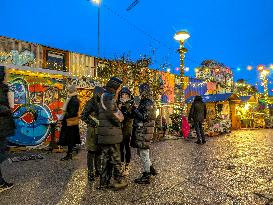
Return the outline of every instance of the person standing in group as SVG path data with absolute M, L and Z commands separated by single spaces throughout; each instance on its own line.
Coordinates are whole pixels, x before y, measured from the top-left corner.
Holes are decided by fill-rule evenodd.
M 4 84 L 5 78 L 5 67 L 1 66 L 0 65 L 0 167 L 2 162 L 6 160 L 7 154 L 6 156 L 7 144 L 7 138 L 15 133 L 15 123 L 13 119 L 11 107 L 11 102 L 8 95 L 9 91 L 8 85 Z M 2 192 L 12 188 L 13 184 L 5 181 L 2 175 L 1 168 L 1 167 L 0 168 L 0 192 Z
M 87 125 L 87 137 L 86 141 L 87 155 L 88 178 L 88 181 L 91 182 L 95 181 L 95 176 L 99 176 L 100 175 L 99 166 L 100 149 L 97 145 L 97 128 L 99 124 L 98 118 L 99 112 L 99 105 L 101 96 L 104 91 L 105 90 L 101 87 L 96 86 L 93 91 L 93 95 L 90 100 L 88 100 L 82 112 L 81 117 L 82 121 L 84 121 Z
M 106 83 L 105 90 L 101 97 L 101 101 L 99 105 L 99 113 L 98 120 L 99 118 L 98 137 L 98 144 L 101 149 L 101 164 L 100 189 L 111 188 L 111 187 L 115 190 L 124 189 L 128 184 L 123 181 L 124 180 L 122 175 L 120 153 L 120 144 L 122 141 L 122 136 L 121 123 L 124 119 L 122 112 L 118 108 L 117 101 L 119 93 L 121 89 L 122 82 L 119 78 L 113 77 Z M 114 184 L 109 184 L 113 173 L 114 177 Z
M 123 87 L 120 92 L 119 95 L 119 107 L 124 116 L 124 120 L 122 123 L 122 128 L 123 140 L 121 144 L 120 145 L 121 161 L 123 164 L 123 176 L 128 176 L 129 174 L 129 166 L 131 158 L 131 154 L 130 143 L 132 132 L 133 118 L 132 113 L 132 109 L 134 105 L 133 97 L 128 87 Z
M 144 83 L 139 86 L 139 91 L 141 98 L 138 108 L 134 109 L 133 112 L 134 116 L 133 129 L 132 141 L 131 143 L 132 147 L 137 148 L 138 155 L 139 155 L 144 167 L 144 171 L 141 177 L 135 179 L 135 183 L 142 184 L 149 184 L 151 175 L 155 176 L 157 173 L 152 164 L 150 160 L 150 155 L 149 151 L 150 145 L 151 140 L 152 140 L 155 127 L 156 113 L 156 109 L 155 104 L 152 98 L 152 95 L 149 84 Z
M 63 161 L 72 159 L 73 148 L 77 145 L 75 144 L 81 144 L 79 126 L 79 112 L 80 102 L 77 96 L 77 89 L 75 85 L 72 85 L 68 87 L 68 97 L 65 102 L 63 108 L 63 115 L 62 119 L 60 119 L 62 122 L 62 126 L 61 130 L 60 137 L 58 144 L 62 146 L 68 146 L 68 148 L 66 156 L 61 159 Z
M 202 101 L 202 97 L 200 96 L 196 96 L 190 110 L 189 117 L 189 121 L 193 121 L 194 127 L 195 128 L 198 140 L 195 142 L 198 144 L 206 143 L 203 127 L 203 123 L 206 118 L 206 116 L 207 112 L 205 103 Z

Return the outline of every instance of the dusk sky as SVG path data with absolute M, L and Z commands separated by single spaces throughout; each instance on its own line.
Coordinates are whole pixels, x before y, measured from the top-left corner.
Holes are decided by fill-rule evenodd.
M 235 79 L 243 78 L 255 85 L 258 80 L 256 66 L 260 64 L 268 65 L 273 64 L 273 0 L 197 0 L 193 1 L 177 0 L 168 1 L 158 0 L 141 0 L 131 11 L 125 11 L 134 0 L 102 0 L 101 11 L 101 57 L 110 58 L 124 54 L 130 54 L 132 59 L 136 59 L 145 54 L 151 56 L 153 60 L 152 68 L 160 69 L 160 65 L 165 63 L 170 64 L 171 72 L 178 73 L 175 68 L 179 66 L 179 56 L 176 50 L 179 45 L 173 38 L 175 32 L 181 29 L 187 29 L 192 36 L 185 45 L 189 50 L 186 56 L 185 66 L 191 69 L 185 74 L 193 77 L 195 68 L 205 59 L 213 59 L 221 62 L 234 69 Z M 49 0 L 45 1 L 33 0 L 0 0 L 1 35 L 72 51 L 97 56 L 97 13 L 98 9 L 96 5 L 85 0 Z M 246 70 L 249 65 L 254 67 L 252 71 Z M 236 69 L 240 67 L 240 72 Z

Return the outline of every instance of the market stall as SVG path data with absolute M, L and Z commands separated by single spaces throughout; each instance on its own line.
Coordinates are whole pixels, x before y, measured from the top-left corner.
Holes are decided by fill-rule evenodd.
M 202 94 L 203 102 L 206 103 L 207 110 L 207 121 L 205 125 L 205 132 L 210 136 L 215 136 L 224 133 L 230 132 L 231 129 L 236 129 L 240 128 L 240 121 L 238 117 L 236 112 L 236 108 L 239 104 L 240 102 L 240 98 L 236 95 L 232 93 L 225 93 L 225 94 L 203 95 Z M 194 98 L 195 97 L 191 97 L 186 100 L 186 102 L 188 105 L 188 112 L 190 111 L 191 103 L 193 102 Z
M 241 124 L 241 128 L 253 128 L 255 127 L 255 123 L 258 124 L 253 120 L 258 118 L 254 118 L 255 112 L 255 108 L 257 105 L 257 101 L 254 96 L 240 96 L 241 103 L 237 106 L 236 111 L 237 109 L 237 114 L 240 118 Z

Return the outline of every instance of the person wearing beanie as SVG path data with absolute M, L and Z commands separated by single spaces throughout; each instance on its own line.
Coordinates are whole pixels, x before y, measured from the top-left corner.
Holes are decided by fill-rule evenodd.
M 122 128 L 123 140 L 121 144 L 120 145 L 121 161 L 123 165 L 123 176 L 125 176 L 129 175 L 129 166 L 131 158 L 131 153 L 130 142 L 132 133 L 132 129 L 133 119 L 132 110 L 135 105 L 134 104 L 134 100 L 132 95 L 131 92 L 128 87 L 123 87 L 120 92 L 119 95 L 119 99 L 118 101 L 119 107 L 124 116 L 124 120 L 122 123 Z
M 93 92 L 93 96 L 87 102 L 85 105 L 81 115 L 81 119 L 87 124 L 87 136 L 86 140 L 87 156 L 88 177 L 88 181 L 91 183 L 95 181 L 95 177 L 100 175 L 100 170 L 99 166 L 100 162 L 99 156 L 100 158 L 100 150 L 98 146 L 97 145 L 97 128 L 99 124 L 98 120 L 99 110 L 99 106 L 101 95 L 103 94 L 104 90 L 102 87 L 96 86 Z
M 79 126 L 79 113 L 80 102 L 77 96 L 77 89 L 75 85 L 72 85 L 67 87 L 68 96 L 62 110 L 63 110 L 63 116 L 60 120 L 62 121 L 62 126 L 59 140 L 58 144 L 62 146 L 68 146 L 68 148 L 66 156 L 61 159 L 63 161 L 72 159 L 73 148 L 77 145 L 75 144 L 81 144 Z
M 122 141 L 122 136 L 121 123 L 124 119 L 123 115 L 118 108 L 117 103 L 117 96 L 121 89 L 122 82 L 119 78 L 113 77 L 106 84 L 105 90 L 100 99 L 98 119 L 99 119 L 98 134 L 98 144 L 101 150 L 101 164 L 100 189 L 113 188 L 113 190 L 117 190 L 125 188 L 128 184 L 124 180 L 122 174 L 121 168 L 120 151 L 119 145 Z M 114 180 L 113 184 L 109 184 L 113 173 Z
M 13 184 L 5 181 L 2 175 L 1 168 L 1 163 L 5 161 L 7 157 L 6 153 L 7 147 L 7 138 L 12 135 L 15 134 L 15 123 L 12 114 L 12 112 L 8 95 L 9 89 L 8 85 L 4 84 L 5 78 L 5 68 L 4 66 L 0 66 L 0 192 L 2 192 L 12 188 Z
M 133 112 L 134 115 L 133 130 L 131 145 L 132 147 L 137 148 L 137 152 L 143 164 L 144 170 L 143 175 L 135 179 L 135 183 L 142 184 L 150 184 L 150 177 L 151 175 L 155 176 L 157 173 L 155 169 L 152 165 L 150 158 L 150 153 L 149 151 L 151 139 L 152 140 L 155 127 L 156 113 L 156 107 L 154 102 L 152 98 L 152 94 L 150 88 L 150 86 L 146 83 L 139 85 L 139 91 L 141 98 L 138 108 L 134 109 Z

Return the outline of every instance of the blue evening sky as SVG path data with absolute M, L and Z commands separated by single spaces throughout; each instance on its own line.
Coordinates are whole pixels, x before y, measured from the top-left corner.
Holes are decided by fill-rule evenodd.
M 141 0 L 131 11 L 125 11 L 134 0 L 102 0 L 101 13 L 101 57 L 111 58 L 125 54 L 130 54 L 131 58 L 135 59 L 144 54 L 152 56 L 154 63 L 151 67 L 158 69 L 164 63 L 169 64 L 172 72 L 178 73 L 175 68 L 179 66 L 179 57 L 176 51 L 178 44 L 173 38 L 174 33 L 181 29 L 186 29 L 191 33 L 191 37 L 185 45 L 188 49 L 187 57 L 192 60 L 186 59 L 185 66 L 191 69 L 185 74 L 194 76 L 194 70 L 204 59 L 215 59 L 234 69 L 235 79 L 243 78 L 253 84 L 259 81 L 256 69 L 257 64 L 269 65 L 273 63 L 273 0 L 267 0 L 159 0 Z M 0 35 L 6 36 L 59 48 L 96 56 L 97 52 L 97 5 L 84 0 L 0 0 L 0 11 L 1 26 Z M 246 69 L 248 65 L 255 67 L 251 72 Z M 236 69 L 240 67 L 240 72 Z

